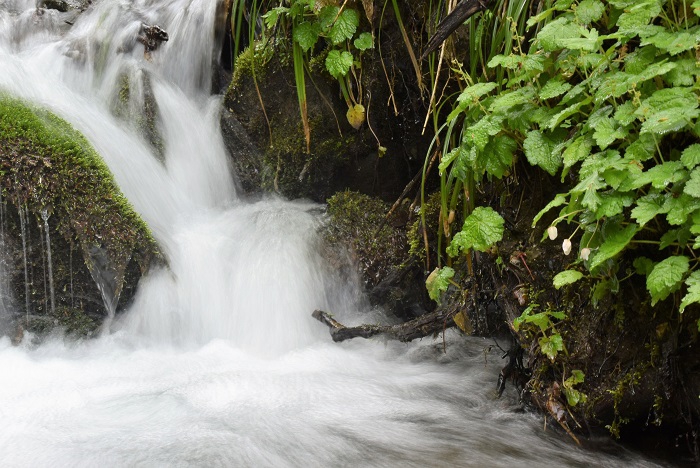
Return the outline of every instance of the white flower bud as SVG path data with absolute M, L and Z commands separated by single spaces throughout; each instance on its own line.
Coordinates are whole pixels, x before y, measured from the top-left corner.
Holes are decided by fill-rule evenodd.
M 587 261 L 591 252 L 591 249 L 589 248 L 583 248 L 582 250 L 581 248 L 580 256 L 583 260 Z
M 547 230 L 548 235 L 550 240 L 554 240 L 557 238 L 558 234 L 558 230 L 556 226 L 550 226 Z
M 568 238 L 564 240 L 562 244 L 562 248 L 565 255 L 569 255 L 571 251 L 572 247 L 572 243 L 571 242 Z

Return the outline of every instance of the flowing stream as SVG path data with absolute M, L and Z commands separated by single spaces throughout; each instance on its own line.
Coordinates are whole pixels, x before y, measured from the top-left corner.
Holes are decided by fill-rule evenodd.
M 341 284 L 319 254 L 317 234 L 323 211 L 315 204 L 270 198 L 250 202 L 239 198 L 218 127 L 220 97 L 210 97 L 212 61 L 217 55 L 214 27 L 216 2 L 212 0 L 96 0 L 81 16 L 37 9 L 35 0 L 0 0 L 0 90 L 49 108 L 83 132 L 111 168 L 120 187 L 151 228 L 169 259 L 169 268 L 153 271 L 142 280 L 133 306 L 99 339 L 74 342 L 57 335 L 36 348 L 26 340 L 15 348 L 7 336 L 0 340 L 0 467 L 30 466 L 539 466 L 656 466 L 652 462 L 603 440 L 591 444 L 596 448 L 579 448 L 564 436 L 543 427 L 541 416 L 520 412 L 515 392 L 509 389 L 501 400 L 493 397 L 501 352 L 485 350 L 494 342 L 447 334 L 445 353 L 442 340 L 426 339 L 409 345 L 375 340 L 332 344 L 325 327 L 309 316 L 316 307 L 331 310 L 345 323 L 380 321 L 366 305 L 355 284 Z M 129 84 L 128 109 L 142 109 L 146 99 L 153 99 L 158 109 L 157 131 L 162 136 L 164 163 L 131 121 L 114 116 L 125 78 Z M 147 59 L 136 38 L 143 23 L 160 25 L 171 37 Z M 18 305 L 3 293 L 0 313 Z M 4 292 L 3 267 L 0 257 L 0 292 Z

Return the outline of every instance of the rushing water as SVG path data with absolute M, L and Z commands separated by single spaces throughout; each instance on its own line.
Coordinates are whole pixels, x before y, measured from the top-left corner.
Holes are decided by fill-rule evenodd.
M 148 223 L 169 258 L 169 269 L 155 270 L 142 280 L 133 306 L 99 339 L 74 343 L 57 336 L 34 348 L 27 339 L 17 348 L 5 336 L 0 341 L 0 466 L 583 466 L 654 465 L 635 455 L 601 441 L 594 450 L 578 448 L 568 439 L 543 428 L 541 417 L 520 412 L 513 392 L 496 401 L 492 395 L 500 360 L 496 351 L 483 351 L 491 342 L 448 334 L 446 353 L 441 342 L 428 339 L 408 345 L 364 340 L 332 344 L 325 328 L 309 316 L 316 307 L 332 310 L 345 322 L 375 321 L 354 286 L 340 283 L 318 253 L 319 208 L 312 204 L 271 198 L 254 202 L 239 200 L 218 127 L 219 98 L 209 97 L 212 58 L 218 56 L 213 35 L 216 2 L 201 0 L 99 0 L 77 18 L 49 10 L 36 11 L 35 0 L 0 0 L 0 89 L 54 110 L 83 132 L 107 162 L 124 192 Z M 164 164 L 133 126 L 113 116 L 122 77 L 130 77 L 130 108 L 141 108 L 149 85 L 160 112 L 157 126 L 164 143 Z M 171 38 L 147 60 L 136 38 L 143 23 L 161 25 Z M 16 307 L 6 292 L 0 256 L 0 313 Z

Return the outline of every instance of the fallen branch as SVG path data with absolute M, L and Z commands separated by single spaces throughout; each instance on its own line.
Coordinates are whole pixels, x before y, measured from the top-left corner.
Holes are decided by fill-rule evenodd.
M 353 327 L 347 327 L 335 320 L 326 312 L 319 310 L 313 311 L 312 316 L 329 327 L 332 339 L 337 342 L 358 337 L 367 338 L 377 335 L 383 335 L 388 338 L 406 342 L 441 332 L 456 325 L 453 318 L 459 312 L 458 308 L 444 308 L 398 325 L 370 325 L 366 324 Z

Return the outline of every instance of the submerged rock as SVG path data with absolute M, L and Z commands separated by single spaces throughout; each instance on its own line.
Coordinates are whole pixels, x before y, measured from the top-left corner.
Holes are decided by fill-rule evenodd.
M 148 228 L 121 193 L 106 165 L 84 137 L 66 122 L 48 111 L 30 106 L 16 99 L 0 95 L 0 208 L 0 264 L 0 293 L 5 291 L 4 300 L 13 302 L 5 311 L 13 323 L 31 331 L 40 332 L 59 326 L 82 335 L 88 334 L 98 327 L 102 320 L 127 304 L 133 296 L 138 280 L 158 253 L 157 246 Z

